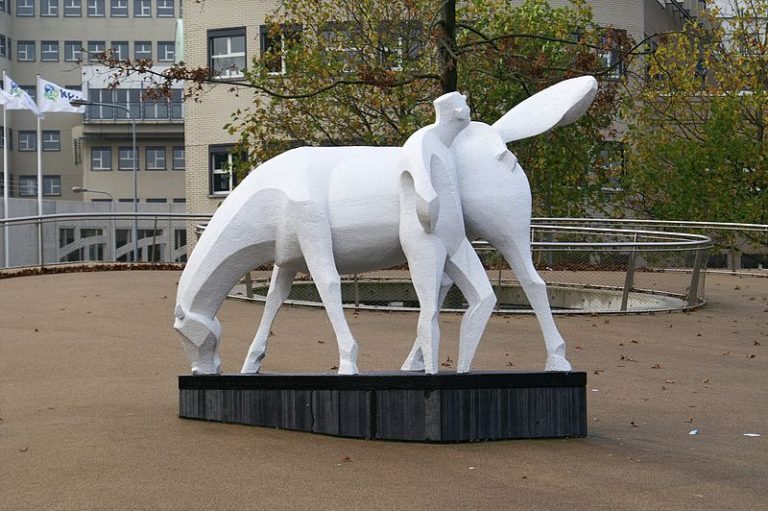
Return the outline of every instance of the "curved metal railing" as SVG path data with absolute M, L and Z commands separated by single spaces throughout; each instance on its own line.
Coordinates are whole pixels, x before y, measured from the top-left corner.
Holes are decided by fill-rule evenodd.
M 537 268 L 550 286 L 565 286 L 607 290 L 619 293 L 621 298 L 615 309 L 619 311 L 644 308 L 632 305 L 636 292 L 678 297 L 682 307 L 695 307 L 705 302 L 704 277 L 708 252 L 713 246 L 711 237 L 701 232 L 716 228 L 738 230 L 743 228 L 758 232 L 768 232 L 768 226 L 749 224 L 706 224 L 694 222 L 664 222 L 639 220 L 535 218 L 531 230 L 531 243 Z M 39 216 L 33 215 L 0 220 L 0 238 L 6 250 L 0 252 L 0 260 L 5 267 L 40 266 L 71 262 L 185 262 L 189 244 L 204 228 L 211 215 L 167 212 L 92 212 L 88 213 L 63 213 Z M 514 277 L 488 243 L 479 240 L 475 245 L 498 289 L 514 281 Z M 674 276 L 669 271 L 664 282 L 647 278 L 671 269 L 686 270 Z M 347 276 L 354 281 L 387 278 L 379 275 Z M 701 233 L 679 232 L 688 227 Z M 407 272 L 395 278 L 407 278 Z

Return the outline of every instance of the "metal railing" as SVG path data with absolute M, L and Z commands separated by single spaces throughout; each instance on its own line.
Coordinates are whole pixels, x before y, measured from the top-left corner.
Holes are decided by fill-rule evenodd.
M 554 307 L 567 314 L 578 310 L 619 312 L 695 308 L 705 302 L 706 270 L 714 266 L 709 255 L 712 250 L 716 268 L 735 268 L 732 255 L 737 251 L 758 269 L 761 258 L 768 257 L 768 226 L 757 224 L 726 224 L 695 222 L 620 219 L 536 218 L 530 230 L 534 264 L 549 286 Z M 0 251 L 0 262 L 3 267 L 26 267 L 81 262 L 134 262 L 185 263 L 189 242 L 193 242 L 211 216 L 170 211 L 65 213 L 20 216 L 0 220 L 0 244 L 7 249 Z M 346 299 L 353 306 L 363 307 L 370 303 L 406 308 L 412 300 L 392 298 L 387 283 L 404 282 L 409 285 L 408 270 L 404 267 L 381 272 L 343 277 L 349 288 Z M 518 285 L 516 277 L 493 247 L 481 241 L 474 244 L 500 297 L 500 310 L 520 310 L 525 304 L 504 303 Z M 253 280 L 234 291 L 257 298 L 268 281 L 269 269 L 266 265 L 248 275 Z M 290 299 L 300 302 L 316 301 L 309 276 L 301 276 Z M 557 293 L 586 294 L 584 290 L 603 293 L 608 306 L 596 305 L 592 298 L 581 298 L 582 306 L 570 306 L 574 296 L 559 299 L 564 305 L 558 306 Z M 138 225 L 138 260 L 134 261 L 131 229 L 135 218 Z M 449 308 L 462 308 L 460 295 Z M 734 246 L 716 242 L 728 238 Z
M 42 267 L 54 264 L 80 262 L 154 262 L 158 263 L 185 262 L 187 257 L 187 231 L 197 222 L 210 217 L 205 215 L 171 212 L 103 212 L 89 213 L 65 213 L 37 216 L 24 216 L 5 219 L 0 219 L 0 245 L 4 248 L 0 253 L 0 261 L 5 268 L 37 266 Z M 136 227 L 137 243 L 133 241 L 134 223 Z

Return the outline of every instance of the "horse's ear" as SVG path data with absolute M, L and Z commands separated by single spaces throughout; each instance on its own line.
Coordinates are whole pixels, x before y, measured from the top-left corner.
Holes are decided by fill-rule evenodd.
M 566 125 L 576 121 L 586 112 L 594 99 L 597 92 L 597 82 L 593 76 L 584 76 L 563 81 L 541 91 L 520 103 L 505 114 L 492 126 L 506 142 L 524 139 L 543 133 L 553 128 Z

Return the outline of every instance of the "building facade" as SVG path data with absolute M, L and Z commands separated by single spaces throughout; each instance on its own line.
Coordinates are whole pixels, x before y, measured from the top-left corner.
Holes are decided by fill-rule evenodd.
M 250 88 L 227 85 L 211 86 L 201 102 L 186 105 L 185 137 L 187 149 L 186 196 L 189 211 L 212 214 L 236 183 L 236 178 L 225 171 L 232 157 L 229 152 L 237 139 L 222 128 L 230 119 L 230 114 L 239 108 L 247 108 L 254 98 Z M 246 66 L 259 55 L 267 41 L 264 25 L 265 16 L 277 7 L 278 1 L 218 0 L 214 4 L 210 2 L 195 3 L 185 7 L 185 55 L 187 63 L 192 66 L 216 66 L 218 62 L 226 62 L 233 71 L 226 77 L 237 79 L 237 66 Z M 591 0 L 595 21 L 601 25 L 625 31 L 637 41 L 641 41 L 646 35 L 679 29 L 687 17 L 695 16 L 704 6 L 703 0 Z M 566 5 L 568 0 L 549 0 L 552 6 Z M 612 55 L 605 54 L 606 63 L 611 64 Z M 510 0 L 510 4 L 519 4 L 519 0 Z
M 84 115 L 68 113 L 49 113 L 42 121 L 42 140 L 37 140 L 36 119 L 29 111 L 7 111 L 8 140 L 1 141 L 7 145 L 10 178 L 9 187 L 11 197 L 32 198 L 37 197 L 37 144 L 42 144 L 43 193 L 46 199 L 134 202 L 132 117 L 135 121 L 138 184 L 136 192 L 140 203 L 171 203 L 184 201 L 185 152 L 181 90 L 176 91 L 171 101 L 152 101 L 143 99 L 140 81 L 128 81 L 115 90 L 109 86 L 109 73 L 95 64 L 93 55 L 111 48 L 119 58 L 148 59 L 161 66 L 174 63 L 176 21 L 182 14 L 182 0 L 0 0 L 0 62 L 8 75 L 37 101 L 36 76 L 70 89 L 83 90 L 88 100 L 116 105 L 116 107 L 91 106 Z M 73 186 L 97 191 L 77 194 L 72 191 Z

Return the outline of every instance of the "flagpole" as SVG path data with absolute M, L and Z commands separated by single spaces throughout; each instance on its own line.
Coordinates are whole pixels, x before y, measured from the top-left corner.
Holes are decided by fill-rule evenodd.
M 9 179 L 8 156 L 8 146 L 9 142 L 8 138 L 7 115 L 6 105 L 4 103 L 3 108 L 3 170 L 3 209 L 5 222 L 4 223 L 4 265 L 7 269 L 10 265 L 9 258 L 9 227 L 7 221 L 10 217 L 9 212 L 9 190 L 10 186 Z M 6 84 L 6 72 L 3 68 L 3 84 Z
M 3 181 L 4 185 L 3 196 L 3 204 L 4 218 L 6 222 L 4 222 L 4 265 L 7 269 L 10 266 L 9 261 L 9 228 L 7 221 L 10 217 L 9 212 L 9 186 L 8 153 L 8 144 L 7 111 L 5 105 L 3 105 L 3 139 L 4 143 L 3 152 Z
M 42 139 L 41 120 L 39 116 L 37 116 L 37 189 L 38 211 L 38 216 L 43 216 L 43 185 L 42 162 Z M 37 75 L 37 83 L 36 85 L 38 101 L 40 97 L 39 82 L 40 75 Z
M 41 118 L 38 114 L 37 119 L 37 188 L 38 216 L 42 217 L 43 213 L 43 183 L 42 160 L 42 141 Z M 42 218 L 38 220 L 38 235 L 39 263 L 42 268 L 44 264 L 43 239 L 43 229 Z M 40 77 L 38 73 L 36 82 L 37 98 L 41 98 L 39 83 Z

